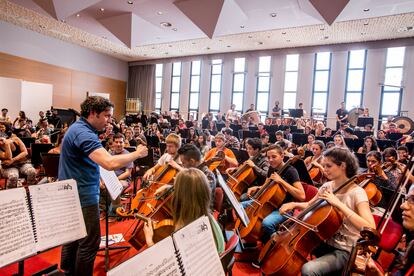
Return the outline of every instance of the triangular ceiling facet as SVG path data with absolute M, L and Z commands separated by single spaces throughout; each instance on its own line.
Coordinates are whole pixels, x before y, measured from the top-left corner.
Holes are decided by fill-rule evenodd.
M 32 0 L 51 16 L 58 20 L 63 20 L 91 6 L 92 6 L 101 1 L 102 0 L 69 0 L 71 1 L 65 0 Z
M 212 38 L 223 6 L 224 0 L 210 0 L 206 1 L 194 0 L 178 0 L 173 3 L 196 25 L 210 38 Z
M 349 2 L 349 0 L 330 0 L 328 5 L 326 0 L 310 0 L 310 2 L 320 14 L 329 25 L 331 25 L 346 6 Z

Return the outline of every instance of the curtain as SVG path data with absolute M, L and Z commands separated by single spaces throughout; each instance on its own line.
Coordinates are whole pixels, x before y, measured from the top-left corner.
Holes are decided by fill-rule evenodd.
M 155 70 L 156 64 L 151 64 L 147 65 L 141 65 L 133 66 L 129 67 L 128 89 L 127 98 L 139 98 L 142 103 L 142 108 L 145 113 L 149 113 L 155 110 Z

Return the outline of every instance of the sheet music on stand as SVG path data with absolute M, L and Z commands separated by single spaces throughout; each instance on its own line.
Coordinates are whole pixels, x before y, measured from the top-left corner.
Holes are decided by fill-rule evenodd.
M 216 168 L 216 173 L 218 182 L 220 186 L 223 190 L 233 207 L 237 215 L 240 219 L 245 227 L 247 227 L 250 222 L 250 221 L 244 209 L 240 203 L 239 203 L 234 194 L 229 187 L 228 187 L 219 171 Z
M 106 187 L 109 193 L 112 200 L 114 200 L 122 193 L 123 189 L 123 187 L 116 175 L 114 171 L 109 171 L 100 166 L 100 176 Z
M 23 188 L 0 191 L 0 267 L 26 258 L 35 255 L 39 252 L 73 241 L 83 238 L 87 235 L 79 198 L 76 181 L 72 179 L 57 182 L 41 184 L 30 186 L 27 190 Z

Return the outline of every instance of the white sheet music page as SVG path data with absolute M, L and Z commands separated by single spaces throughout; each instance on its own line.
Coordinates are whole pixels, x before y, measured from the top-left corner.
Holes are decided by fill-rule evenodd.
M 171 237 L 167 237 L 154 245 L 109 271 L 108 270 L 107 276 L 150 276 L 154 275 L 161 276 L 177 276 L 182 275 L 175 251 L 174 244 Z
M 109 193 L 112 200 L 114 200 L 122 193 L 123 189 L 123 187 L 116 175 L 114 171 L 109 171 L 100 166 L 100 176 L 106 187 Z
M 24 188 L 18 188 L 14 189 L 6 190 L 0 192 L 0 268 L 6 265 L 35 254 L 36 253 L 34 233 L 29 210 L 26 199 L 26 192 Z
M 204 216 L 195 221 L 174 233 L 173 238 L 178 252 L 179 251 L 186 275 L 207 276 L 220 276 L 225 275 L 222 266 L 216 247 L 209 219 L 208 217 Z
M 62 181 L 32 186 L 29 187 L 32 202 L 32 206 L 37 236 L 37 250 L 42 251 L 60 245 L 83 238 L 87 235 L 79 198 L 76 181 L 72 179 Z

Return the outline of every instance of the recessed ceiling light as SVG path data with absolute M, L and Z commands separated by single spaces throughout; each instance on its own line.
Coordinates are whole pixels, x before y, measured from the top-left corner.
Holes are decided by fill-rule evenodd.
M 162 22 L 159 24 L 163 27 L 170 27 L 173 25 L 171 23 L 167 22 Z
M 240 25 L 240 29 L 241 27 L 242 29 L 246 27 L 244 25 Z
M 135 2 L 132 1 L 128 1 L 126 2 L 131 5 Z
M 282 32 L 282 35 L 286 35 L 286 32 Z
M 206 50 L 210 50 L 211 48 L 210 47 L 206 47 Z
M 367 8 L 362 10 L 365 12 L 371 11 L 369 10 L 371 9 Z
M 257 41 L 257 45 L 263 45 L 263 42 L 259 41 L 258 43 Z
M 367 26 L 370 24 L 367 22 L 366 22 L 362 25 Z
M 326 29 L 323 27 L 321 27 L 320 30 L 323 31 Z
M 276 17 L 277 15 L 277 13 L 270 13 L 271 18 L 272 17 Z
M 173 31 L 177 31 L 179 29 L 175 28 L 172 28 Z
M 100 8 L 100 11 L 103 12 L 106 10 L 104 8 Z
M 157 11 L 157 15 L 162 15 L 164 13 L 161 11 Z
M 76 14 L 76 17 L 80 17 L 80 14 Z

